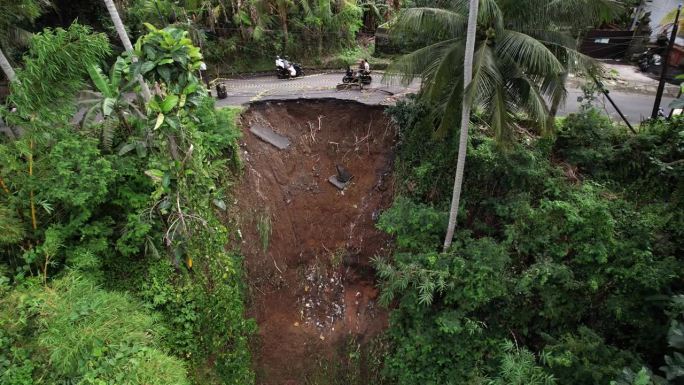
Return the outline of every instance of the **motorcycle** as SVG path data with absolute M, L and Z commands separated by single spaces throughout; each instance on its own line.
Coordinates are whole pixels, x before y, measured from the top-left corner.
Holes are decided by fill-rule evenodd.
M 653 66 L 658 66 L 662 65 L 662 56 L 649 49 L 640 55 L 638 62 L 639 68 L 642 72 L 646 72 Z
M 365 85 L 371 84 L 372 80 L 372 76 L 370 75 L 370 71 L 360 71 L 356 72 L 352 70 L 348 67 L 346 71 L 345 75 L 342 80 L 344 84 L 353 83 L 359 83 Z
M 292 63 L 286 60 L 281 59 L 277 60 L 276 69 L 276 74 L 279 79 L 283 79 L 294 78 L 304 76 L 304 73 L 300 65 L 296 63 Z

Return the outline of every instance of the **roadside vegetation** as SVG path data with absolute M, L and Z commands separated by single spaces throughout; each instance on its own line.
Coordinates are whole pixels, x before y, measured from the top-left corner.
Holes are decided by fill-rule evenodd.
M 565 79 L 572 71 L 601 76 L 600 66 L 577 52 L 575 43 L 587 25 L 625 18 L 630 3 L 616 0 L 480 0 L 475 31 L 474 81 L 468 89 L 463 83 L 468 1 L 290 0 L 212 1 L 123 0 L 114 2 L 134 43 L 132 51 L 123 53 L 105 4 L 84 1 L 0 0 L 0 66 L 10 86 L 0 110 L 6 134 L 0 136 L 0 384 L 254 384 L 255 321 L 246 316 L 246 289 L 239 233 L 232 225 L 234 190 L 241 177 L 239 108 L 217 108 L 197 74 L 203 61 L 209 61 L 215 73 L 272 69 L 275 54 L 286 54 L 317 66 L 344 66 L 373 53 L 373 42 L 362 37 L 389 20 L 392 36 L 406 38 L 406 55 L 390 63 L 390 75 L 423 81 L 423 91 L 386 109 L 400 136 L 394 164 L 395 196 L 392 206 L 378 217 L 377 227 L 393 237 L 392 255 L 373 258 L 380 302 L 390 311 L 389 328 L 369 342 L 350 337 L 340 349 L 340 359 L 317 356 L 305 384 L 562 384 L 661 385 L 682 383 L 684 375 L 684 118 L 648 121 L 634 134 L 586 103 L 580 113 L 561 118 L 554 117 L 565 96 Z M 262 211 L 257 218 L 258 249 L 269 250 L 278 212 Z M 460 204 L 452 204 L 452 189 L 458 160 L 465 163 Z M 450 213 L 459 219 L 451 244 L 443 247 Z M 473 111 L 464 118 L 470 135 L 462 135 L 457 123 L 464 106 Z M 334 266 L 344 265 L 344 250 L 331 251 Z M 371 64 L 388 64 L 390 59 L 371 59 Z
M 136 45 L 136 64 L 126 55 L 117 57 L 110 71 L 101 71 L 99 63 L 112 57 L 107 37 L 75 23 L 68 29 L 47 30 L 34 36 L 7 102 L 17 110 L 4 113 L 8 123 L 23 130 L 21 137 L 0 143 L 0 176 L 2 183 L 0 214 L 0 289 L 2 293 L 0 323 L 0 384 L 62 383 L 177 384 L 195 383 L 242 384 L 253 382 L 247 339 L 255 329 L 254 322 L 244 318 L 242 270 L 238 251 L 226 247 L 229 230 L 219 221 L 219 214 L 227 208 L 228 186 L 238 173 L 236 110 L 218 110 L 195 75 L 202 56 L 183 30 L 150 28 Z M 73 121 L 76 92 L 89 84 L 100 91 L 92 105 L 102 118 Z M 154 86 L 152 99 L 140 109 L 141 102 L 124 103 L 124 90 L 135 90 L 138 74 Z
M 394 206 L 382 216 L 378 226 L 396 237 L 397 251 L 392 259 L 377 259 L 375 263 L 382 283 L 382 302 L 394 307 L 388 332 L 392 344 L 384 367 L 390 384 L 437 383 L 475 383 L 642 384 L 677 383 L 681 370 L 682 309 L 681 304 L 683 199 L 682 191 L 683 120 L 645 124 L 636 136 L 623 127 L 614 125 L 593 108 L 564 119 L 553 137 L 542 137 L 521 129 L 513 134 L 514 139 L 504 145 L 495 141 L 493 129 L 480 124 L 470 137 L 459 226 L 451 249 L 441 253 L 441 241 L 446 228 L 458 137 L 452 134 L 445 139 L 427 139 L 435 128 L 428 105 L 414 99 L 390 108 L 389 112 L 400 127 L 401 144 L 396 171 L 401 184 Z

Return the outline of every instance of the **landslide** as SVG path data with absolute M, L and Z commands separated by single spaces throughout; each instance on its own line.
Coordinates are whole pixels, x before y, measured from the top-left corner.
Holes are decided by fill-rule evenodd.
M 388 313 L 376 304 L 378 293 L 369 259 L 388 253 L 390 238 L 375 228 L 379 213 L 390 205 L 393 197 L 392 161 L 396 138 L 395 129 L 381 107 L 369 106 L 354 102 L 334 100 L 264 102 L 252 105 L 242 116 L 241 123 L 244 133 L 240 149 L 245 166 L 243 178 L 236 190 L 239 228 L 250 293 L 250 315 L 256 319 L 259 329 L 254 351 L 258 385 L 303 384 L 319 370 L 321 360 L 334 361 L 350 340 L 362 347 L 386 327 Z M 266 127 L 289 140 L 289 148 L 281 150 L 259 138 L 249 130 L 256 126 Z M 354 176 L 343 192 L 327 181 L 329 177 L 337 174 L 336 165 L 346 168 Z

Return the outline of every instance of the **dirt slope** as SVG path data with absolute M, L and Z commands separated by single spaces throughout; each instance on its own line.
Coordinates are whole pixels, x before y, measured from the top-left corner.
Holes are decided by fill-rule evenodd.
M 380 109 L 351 102 L 322 100 L 260 103 L 251 107 L 242 117 L 244 136 L 241 149 L 246 171 L 236 193 L 239 212 L 239 222 L 251 296 L 251 314 L 259 324 L 258 340 L 255 347 L 255 360 L 258 385 L 303 384 L 313 375 L 321 358 L 335 359 L 335 355 L 351 336 L 362 344 L 383 329 L 387 321 L 387 313 L 376 305 L 377 291 L 368 259 L 387 252 L 388 237 L 374 228 L 378 214 L 391 203 L 393 187 L 391 171 L 396 132 Z M 248 128 L 255 124 L 261 124 L 288 138 L 291 142 L 289 149 L 281 150 L 257 138 Z M 354 175 L 350 185 L 342 192 L 328 182 L 340 163 Z

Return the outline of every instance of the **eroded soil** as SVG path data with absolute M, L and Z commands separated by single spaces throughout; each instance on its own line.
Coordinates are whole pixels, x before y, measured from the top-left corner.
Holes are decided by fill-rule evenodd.
M 389 238 L 375 228 L 377 217 L 391 202 L 393 190 L 392 163 L 396 132 L 379 107 L 371 107 L 352 102 L 322 100 L 273 102 L 253 105 L 242 117 L 244 135 L 241 145 L 241 155 L 245 164 L 244 176 L 236 194 L 239 211 L 239 223 L 251 297 L 250 314 L 260 325 L 254 354 L 258 385 L 303 385 L 321 358 L 335 359 L 335 355 L 350 338 L 363 343 L 379 333 L 387 323 L 387 312 L 376 304 L 378 293 L 369 261 L 373 256 L 387 253 Z M 248 130 L 252 124 L 261 124 L 290 139 L 289 149 L 281 150 L 259 139 Z M 347 188 L 342 192 L 327 181 L 335 174 L 338 163 L 354 175 Z

